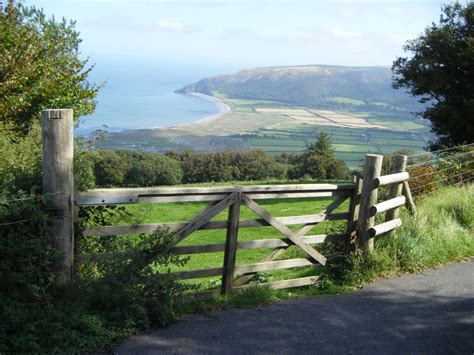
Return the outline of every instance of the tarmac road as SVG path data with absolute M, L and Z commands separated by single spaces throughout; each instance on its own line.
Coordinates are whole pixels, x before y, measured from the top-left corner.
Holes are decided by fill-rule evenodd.
M 353 293 L 337 296 L 321 296 L 285 301 L 257 308 L 229 310 L 217 313 L 214 317 L 194 316 L 178 322 L 169 327 L 156 330 L 144 335 L 132 337 L 114 350 L 119 354 L 155 354 L 159 353 L 194 354 L 255 354 L 356 353 L 395 354 L 417 353 L 474 354 L 474 259 L 468 261 L 421 273 L 381 280 Z

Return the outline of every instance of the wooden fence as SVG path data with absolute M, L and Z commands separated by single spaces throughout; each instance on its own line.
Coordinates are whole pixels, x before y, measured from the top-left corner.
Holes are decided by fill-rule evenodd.
M 402 188 L 410 176 L 405 172 L 406 156 L 398 156 L 395 160 L 391 175 L 380 176 L 383 157 L 379 155 L 366 155 L 364 174 L 356 177 L 353 183 L 341 184 L 311 184 L 199 187 L 95 189 L 84 192 L 75 193 L 73 188 L 72 155 L 73 140 L 72 131 L 72 110 L 48 110 L 43 113 L 43 187 L 46 192 L 56 194 L 46 207 L 53 218 L 55 245 L 62 255 L 61 261 L 57 267 L 58 273 L 68 280 L 73 276 L 74 262 L 99 262 L 104 255 L 92 255 L 74 256 L 74 209 L 91 206 L 186 202 L 210 202 L 207 206 L 187 222 L 129 225 L 98 226 L 85 229 L 83 237 L 151 233 L 163 227 L 174 232 L 174 246 L 170 249 L 170 253 L 189 255 L 203 253 L 224 252 L 223 264 L 219 267 L 182 271 L 174 273 L 179 279 L 189 279 L 221 276 L 221 289 L 210 293 L 226 294 L 256 287 L 288 288 L 314 284 L 317 276 L 302 277 L 259 284 L 248 284 L 256 273 L 291 268 L 324 265 L 332 258 L 346 254 L 358 246 L 368 253 L 373 247 L 373 238 L 399 227 L 402 223 L 398 216 L 398 209 L 409 200 L 409 188 Z M 276 199 L 298 199 L 302 198 L 332 198 L 331 202 L 319 213 L 298 216 L 276 217 L 256 201 Z M 226 230 L 225 244 L 181 245 L 182 241 L 197 230 Z M 239 241 L 239 228 L 272 226 L 283 238 Z M 237 250 L 268 248 L 272 251 L 257 263 L 236 265 Z M 335 220 L 346 221 L 344 231 L 337 234 L 310 234 L 319 223 Z M 342 247 L 339 254 L 324 255 L 316 245 L 330 242 L 339 242 Z M 277 260 L 292 244 L 304 251 L 305 257 L 282 260 Z M 260 218 L 254 219 L 241 219 L 240 212 L 243 204 Z M 378 188 L 390 185 L 387 201 L 378 202 Z M 385 222 L 375 226 L 375 214 L 386 212 Z M 212 221 L 215 216 L 228 209 L 227 221 Z M 349 199 L 347 210 L 342 212 L 334 211 Z M 290 225 L 302 225 L 296 232 L 289 229 Z

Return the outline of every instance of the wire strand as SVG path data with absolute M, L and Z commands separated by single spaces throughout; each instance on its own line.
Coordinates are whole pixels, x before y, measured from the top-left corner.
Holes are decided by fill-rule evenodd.
M 435 154 L 441 152 L 449 151 L 459 149 L 465 148 L 469 147 L 474 146 L 474 143 L 470 143 L 472 144 L 462 145 L 458 146 L 449 148 L 432 151 L 424 153 L 415 154 L 413 155 L 409 155 L 408 158 L 409 158 L 426 155 L 427 154 Z
M 32 221 L 36 221 L 33 219 L 25 219 L 27 220 L 22 220 L 11 222 L 6 223 L 2 223 L 1 222 L 0 227 L 5 226 L 18 224 Z
M 58 192 L 56 193 L 50 193 L 41 195 L 33 196 L 22 198 L 6 200 L 0 201 L 0 204 L 8 204 L 12 202 L 17 202 L 31 200 L 37 199 L 41 197 L 48 196 L 53 196 L 58 195 L 65 194 L 65 192 Z
M 412 192 L 420 189 L 426 186 L 432 185 L 436 183 L 442 182 L 444 181 L 449 182 L 449 180 L 448 179 L 460 176 L 474 171 L 474 169 L 471 169 L 467 171 L 462 173 L 446 177 L 442 179 L 437 180 L 423 185 L 417 186 L 412 189 L 411 188 Z
M 449 184 L 447 185 L 449 186 L 453 186 L 461 184 L 466 184 L 470 181 L 474 179 L 474 176 L 468 179 L 462 180 L 455 183 Z M 426 196 L 434 193 L 440 190 L 437 189 L 435 190 L 434 190 L 424 193 L 417 194 L 416 196 Z
M 455 158 L 460 156 L 464 156 L 470 154 L 474 155 L 474 152 L 470 151 L 468 152 L 459 153 L 445 157 L 440 157 L 415 164 L 407 165 L 407 169 L 410 168 L 426 165 L 432 163 L 430 162 L 434 162 L 442 160 L 447 161 L 451 161 Z
M 408 179 L 411 180 L 412 180 L 420 178 L 426 176 L 432 175 L 438 173 L 458 167 L 453 165 L 453 166 L 448 167 L 443 169 L 438 170 L 428 173 L 420 175 L 412 176 Z M 466 162 L 462 162 L 459 166 L 459 167 L 465 165 L 470 164 L 468 163 L 474 162 L 474 159 L 473 159 Z

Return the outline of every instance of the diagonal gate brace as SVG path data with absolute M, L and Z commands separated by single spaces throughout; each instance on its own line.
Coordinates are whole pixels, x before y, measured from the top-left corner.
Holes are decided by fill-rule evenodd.
M 269 213 L 246 195 L 242 193 L 242 199 L 246 206 L 258 215 L 296 245 L 298 246 L 314 259 L 314 260 L 322 265 L 325 265 L 327 261 L 326 257 L 317 251 L 308 244 L 295 235 L 287 226 L 279 222 Z
M 176 237 L 172 244 L 176 245 L 177 244 L 188 236 L 195 231 L 199 229 L 217 215 L 232 204 L 234 203 L 235 199 L 235 193 L 232 193 L 227 196 L 221 200 L 215 203 L 210 204 L 200 212 L 188 223 L 181 229 L 176 233 Z

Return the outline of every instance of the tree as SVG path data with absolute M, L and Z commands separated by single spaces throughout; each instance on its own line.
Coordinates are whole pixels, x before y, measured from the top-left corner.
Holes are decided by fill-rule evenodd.
M 393 75 L 393 87 L 398 88 L 407 87 L 411 94 L 418 97 L 420 102 L 431 104 L 420 115 L 432 122 L 432 131 L 438 136 L 431 144 L 431 149 L 436 149 L 442 146 L 450 146 L 473 142 L 474 138 L 474 11 L 474 3 L 470 3 L 464 6 L 457 2 L 451 5 L 444 6 L 443 11 L 438 24 L 434 23 L 427 27 L 421 36 L 408 42 L 404 47 L 405 52 L 411 53 L 410 57 L 398 57 L 392 67 Z
M 332 146 L 332 140 L 331 135 L 323 131 L 321 131 L 316 137 L 315 141 L 311 143 L 307 150 L 306 154 L 315 154 L 329 157 L 333 157 L 335 150 Z
M 323 131 L 316 136 L 316 140 L 310 144 L 306 151 L 302 154 L 300 166 L 295 168 L 293 172 L 298 172 L 303 175 L 308 175 L 312 178 L 327 179 L 338 179 L 346 177 L 347 173 L 347 168 L 344 161 L 336 159 L 334 155 L 335 151 L 332 145 L 332 140 L 331 135 Z
M 79 33 L 74 30 L 75 23 L 64 20 L 58 22 L 53 18 L 47 19 L 43 12 L 33 7 L 29 8 L 19 5 L 14 6 L 10 3 L 5 12 L 0 12 L 0 131 L 13 133 L 24 136 L 39 118 L 39 113 L 46 108 L 72 108 L 75 112 L 75 118 L 81 115 L 92 113 L 96 104 L 95 100 L 99 87 L 88 82 L 88 76 L 93 67 L 87 65 L 87 59 L 80 59 L 79 45 L 81 41 Z

